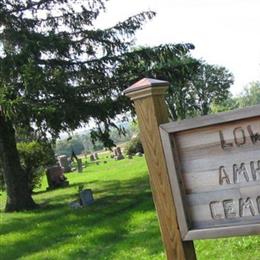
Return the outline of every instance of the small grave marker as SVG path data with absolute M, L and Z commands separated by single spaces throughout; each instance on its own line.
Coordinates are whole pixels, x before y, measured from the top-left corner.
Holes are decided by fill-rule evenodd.
M 82 159 L 77 159 L 77 165 L 78 171 L 80 174 L 83 170 Z
M 115 151 L 115 158 L 116 160 L 120 160 L 124 159 L 124 156 L 123 155 L 120 147 L 116 147 L 114 151 Z
M 90 189 L 86 189 L 81 191 L 80 192 L 80 199 L 82 206 L 89 206 L 93 204 L 94 202 L 93 193 L 92 195 L 92 190 Z
M 91 162 L 95 161 L 95 157 L 94 154 L 91 154 L 90 156 L 90 160 Z
M 97 154 L 96 152 L 92 155 L 94 155 L 95 160 L 99 160 L 98 152 Z

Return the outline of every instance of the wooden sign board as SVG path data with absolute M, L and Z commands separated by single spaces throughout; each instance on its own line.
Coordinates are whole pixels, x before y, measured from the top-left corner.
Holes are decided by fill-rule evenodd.
M 164 124 L 160 126 L 160 130 L 171 184 L 172 192 L 176 206 L 178 222 L 183 240 L 190 240 L 223 237 L 241 235 L 260 234 L 260 105 L 256 106 L 219 114 Z

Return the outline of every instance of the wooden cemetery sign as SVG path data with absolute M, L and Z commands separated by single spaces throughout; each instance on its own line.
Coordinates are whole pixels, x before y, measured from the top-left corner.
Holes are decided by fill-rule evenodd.
M 196 257 L 193 240 L 241 235 L 260 234 L 260 105 L 226 113 L 169 123 L 168 109 L 164 99 L 169 83 L 165 81 L 144 78 L 125 90 L 125 94 L 133 100 L 139 124 L 142 142 L 148 167 L 151 187 L 167 256 L 169 260 L 178 259 L 194 260 Z
M 177 215 L 181 233 L 183 239 L 188 240 L 255 234 L 260 234 L 260 106 L 256 106 L 225 113 L 161 125 L 161 134 L 174 198 L 177 209 Z

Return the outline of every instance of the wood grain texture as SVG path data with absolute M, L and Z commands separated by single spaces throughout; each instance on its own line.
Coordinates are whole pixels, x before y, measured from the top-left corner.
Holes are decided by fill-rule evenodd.
M 237 235 L 260 234 L 260 110 L 260 106 L 255 107 L 224 114 L 202 118 L 181 122 L 177 128 L 175 123 L 161 125 L 161 132 L 170 179 L 176 204 L 179 205 L 177 213 L 182 233 L 183 240 L 224 237 Z M 206 122 L 205 118 L 209 118 L 211 122 Z M 191 123 L 195 123 L 195 129 Z M 237 120 L 240 114 L 241 119 Z M 223 119 L 222 123 L 219 118 Z
M 260 141 L 253 145 L 246 127 L 250 126 L 254 133 L 260 133 L 260 118 L 255 117 L 234 122 L 180 132 L 176 133 L 174 137 L 179 152 L 181 169 L 181 176 L 185 189 L 185 193 L 184 200 L 187 206 L 187 211 L 193 228 L 205 228 L 215 226 L 238 224 L 259 223 L 260 217 L 260 211 L 257 199 L 260 195 L 260 171 L 258 161 L 260 161 Z M 252 206 L 251 212 L 245 212 L 244 215 L 248 214 L 250 216 L 240 216 L 241 204 L 240 200 L 250 198 L 250 202 Z M 217 202 L 211 207 L 217 211 L 220 216 L 218 220 L 212 218 L 210 207 L 210 202 Z M 221 145 L 219 132 L 222 132 L 226 142 L 233 145 L 224 149 Z M 228 206 L 233 208 L 232 217 L 225 217 L 225 213 L 224 209 Z M 240 145 L 237 147 L 233 129 L 237 129 L 236 139 Z M 251 163 L 257 171 L 252 174 Z M 245 171 L 241 173 L 240 168 L 243 163 Z M 239 173 L 234 175 L 234 164 Z M 223 178 L 221 183 L 221 175 Z
M 191 260 L 196 258 L 193 242 L 189 241 L 185 242 L 182 241 L 177 220 L 175 207 L 171 189 L 169 177 L 165 159 L 164 153 L 160 136 L 159 127 L 160 124 L 168 122 L 168 113 L 163 94 L 157 92 L 154 96 L 151 91 L 142 91 L 142 96 L 133 95 L 134 97 L 134 103 L 140 129 L 142 142 L 145 152 L 145 156 L 148 166 L 151 186 L 155 205 L 159 219 L 162 236 L 166 250 L 167 259 L 172 260 L 183 260 L 181 259 Z

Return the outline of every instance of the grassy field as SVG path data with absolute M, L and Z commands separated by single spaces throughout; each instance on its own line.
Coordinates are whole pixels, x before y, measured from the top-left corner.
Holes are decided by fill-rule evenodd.
M 70 183 L 69 187 L 52 191 L 46 191 L 46 180 L 44 179 L 42 187 L 34 196 L 35 201 L 43 204 L 42 208 L 31 212 L 6 214 L 1 212 L 0 245 L 0 260 L 23 259 L 103 259 L 133 259 L 137 260 L 148 259 L 166 259 L 162 246 L 158 224 L 147 177 L 147 169 L 143 158 L 136 157 L 132 160 L 127 159 L 120 161 L 108 160 L 107 165 L 101 160 L 100 165 L 89 164 L 82 174 L 74 173 L 67 174 Z M 196 241 L 197 256 L 199 260 L 225 259 L 246 260 L 260 259 L 260 237 L 250 237 L 201 241 Z M 67 204 L 77 198 L 78 188 L 81 184 L 93 190 L 95 201 L 94 205 L 87 208 L 71 209 Z M 5 199 L 4 194 L 2 193 L 0 206 L 3 210 Z

